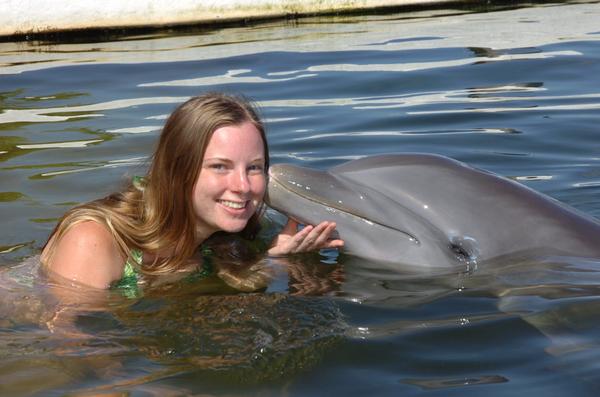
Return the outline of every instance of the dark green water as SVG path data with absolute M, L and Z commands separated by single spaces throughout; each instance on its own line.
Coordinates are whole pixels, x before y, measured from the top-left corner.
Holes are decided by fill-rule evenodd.
M 110 292 L 93 295 L 72 291 L 85 305 L 57 299 L 56 288 L 37 275 L 36 256 L 59 216 L 69 207 L 116 190 L 125 179 L 142 171 L 166 115 L 181 101 L 206 90 L 241 92 L 257 101 L 267 121 L 272 160 L 322 169 L 366 155 L 393 152 L 427 152 L 444 154 L 517 180 L 596 217 L 600 215 L 600 4 L 586 1 L 482 13 L 447 10 L 347 18 L 320 18 L 186 34 L 125 37 L 110 42 L 58 43 L 0 43 L 0 294 L 0 395 L 71 395 L 115 392 L 132 395 L 274 395 L 307 396 L 330 395 L 535 396 L 594 395 L 600 386 L 600 328 L 600 261 L 578 258 L 550 258 L 539 263 L 516 257 L 468 273 L 421 277 L 400 274 L 346 255 L 315 255 L 266 263 L 272 278 L 265 292 L 236 295 L 218 280 L 158 288 L 135 300 Z M 271 233 L 282 222 L 280 214 L 268 212 Z

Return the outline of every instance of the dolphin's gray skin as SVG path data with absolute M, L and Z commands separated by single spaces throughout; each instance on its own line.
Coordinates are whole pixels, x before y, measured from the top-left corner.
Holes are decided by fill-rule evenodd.
M 269 171 L 270 177 L 266 199 L 268 205 L 303 223 L 316 224 L 324 220 L 336 221 L 339 236 L 345 240 L 345 251 L 364 258 L 431 269 L 446 268 L 520 252 L 536 252 L 545 255 L 562 255 L 600 258 L 600 222 L 590 218 L 564 204 L 513 181 L 442 156 L 427 154 L 395 154 L 368 157 L 348 162 L 325 171 L 321 171 L 283 164 L 272 166 Z

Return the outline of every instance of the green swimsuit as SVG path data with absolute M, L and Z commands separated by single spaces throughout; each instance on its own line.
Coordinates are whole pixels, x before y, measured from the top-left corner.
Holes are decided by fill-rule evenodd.
M 137 298 L 143 296 L 139 283 L 140 279 L 138 268 L 139 269 L 143 262 L 143 254 L 141 250 L 133 249 L 131 251 L 130 257 L 125 264 L 122 278 L 112 286 L 128 298 Z M 183 281 L 189 282 L 196 281 L 209 277 L 213 274 L 213 268 L 210 257 L 212 253 L 211 248 L 202 247 L 202 267 L 198 270 L 193 272 L 185 277 Z M 134 264 L 131 263 L 131 258 L 136 263 Z
M 143 252 L 137 248 L 130 251 L 130 257 L 125 264 L 122 278 L 117 282 L 112 287 L 122 292 L 127 298 L 137 298 L 143 295 L 139 284 L 140 278 L 138 269 L 142 266 L 143 260 Z M 210 276 L 213 272 L 210 256 L 212 252 L 210 248 L 202 247 L 202 268 L 190 274 L 183 279 L 187 281 L 196 281 Z M 133 185 L 140 190 L 143 190 L 145 182 L 144 177 L 133 176 Z M 135 261 L 132 264 L 131 260 Z
M 128 259 L 125 264 L 122 278 L 112 286 L 125 296 L 129 298 L 134 298 L 141 297 L 142 295 L 138 282 L 139 281 L 138 272 L 135 266 Z M 138 267 L 142 264 L 143 255 L 142 251 L 132 248 L 130 256 L 135 262 Z
M 133 298 L 141 296 L 138 284 L 138 273 L 136 268 L 130 261 L 130 259 L 128 259 L 125 264 L 122 278 L 118 282 L 114 284 L 114 288 L 120 290 L 124 295 L 128 297 Z M 132 249 L 130 256 L 135 262 L 137 266 L 141 266 L 143 257 L 142 251 L 136 249 Z

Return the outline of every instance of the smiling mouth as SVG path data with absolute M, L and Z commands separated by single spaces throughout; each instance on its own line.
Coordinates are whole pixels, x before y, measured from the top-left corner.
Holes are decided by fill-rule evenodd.
M 241 209 L 245 208 L 248 202 L 247 201 L 241 202 L 237 202 L 225 200 L 219 200 L 219 203 L 229 208 L 236 209 Z

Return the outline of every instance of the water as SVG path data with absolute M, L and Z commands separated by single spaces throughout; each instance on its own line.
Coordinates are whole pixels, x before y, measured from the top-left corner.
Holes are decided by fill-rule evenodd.
M 596 320 L 600 307 L 600 262 L 582 258 L 548 258 L 537 263 L 518 257 L 461 274 L 419 276 L 396 273 L 348 256 L 327 253 L 262 264 L 270 281 L 264 293 L 235 294 L 218 280 L 157 288 L 139 299 L 129 299 L 113 292 L 84 293 L 55 285 L 37 275 L 36 256 L 59 216 L 71 206 L 113 191 L 132 175 L 141 173 L 166 115 L 184 99 L 210 89 L 239 92 L 257 100 L 266 119 L 273 162 L 289 162 L 322 169 L 362 156 L 391 152 L 427 152 L 444 154 L 514 179 L 569 204 L 593 217 L 600 217 L 599 113 L 600 103 L 600 4 L 592 2 L 552 4 L 484 13 L 458 9 L 353 17 L 328 17 L 195 32 L 122 37 L 113 41 L 57 43 L 0 43 L 0 213 L 3 227 L 0 236 L 0 287 L 3 293 L 0 322 L 0 395 L 53 395 L 119 392 L 134 395 L 444 395 L 593 395 L 599 384 L 600 332 Z M 280 214 L 268 212 L 271 234 L 282 221 Z

